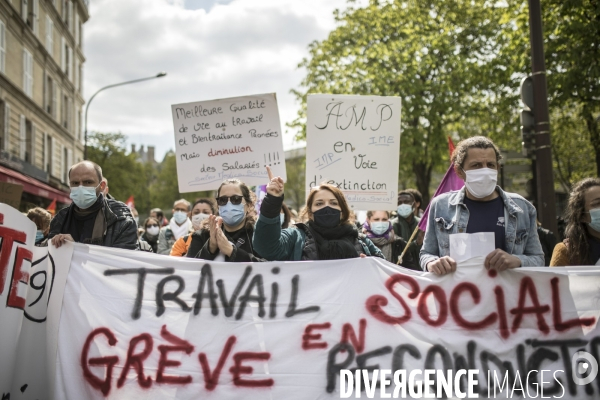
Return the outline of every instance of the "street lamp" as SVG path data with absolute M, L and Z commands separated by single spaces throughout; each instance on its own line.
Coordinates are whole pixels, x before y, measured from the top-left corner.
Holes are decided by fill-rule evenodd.
M 85 116 L 84 139 L 84 160 L 87 160 L 87 148 L 88 136 L 87 123 L 88 109 L 92 101 L 97 94 L 107 89 L 119 86 L 140 82 L 152 79 L 159 78 L 166 76 L 168 74 L 165 72 L 159 72 L 157 75 L 145 78 L 138 79 L 124 82 L 110 85 L 103 87 L 93 94 L 87 103 L 85 111 Z

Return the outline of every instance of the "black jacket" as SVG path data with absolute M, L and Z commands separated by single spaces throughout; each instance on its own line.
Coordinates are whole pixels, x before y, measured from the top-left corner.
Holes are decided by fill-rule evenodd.
M 231 233 L 224 231 L 233 245 L 233 251 L 231 256 L 225 256 L 225 262 L 258 262 L 265 261 L 253 251 L 252 245 L 253 229 L 243 228 L 239 230 Z M 202 229 L 193 233 L 191 242 L 187 254 L 187 258 L 198 258 L 208 260 L 214 260 L 219 252 L 214 254 L 210 253 L 209 246 L 210 232 L 206 229 Z
M 110 247 L 134 250 L 138 250 L 138 245 L 137 226 L 128 207 L 124 203 L 114 200 L 103 198 L 103 209 L 107 227 L 103 237 L 103 246 Z M 61 209 L 51 221 L 48 239 L 52 238 L 56 235 L 62 233 L 68 233 L 69 228 L 66 224 L 68 214 L 69 214 L 75 206 L 73 202 L 69 207 Z

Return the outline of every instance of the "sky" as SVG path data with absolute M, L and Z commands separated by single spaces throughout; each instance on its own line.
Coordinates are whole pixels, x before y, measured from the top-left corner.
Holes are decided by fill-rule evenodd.
M 168 74 L 164 77 L 106 90 L 95 98 L 88 111 L 88 131 L 121 132 L 128 138 L 128 149 L 132 144 L 156 147 L 156 160 L 160 161 L 168 150 L 175 149 L 171 105 L 181 103 L 274 92 L 277 96 L 285 150 L 303 145 L 294 141 L 295 132 L 286 127 L 285 123 L 294 120 L 299 106 L 290 90 L 298 87 L 306 72 L 297 66 L 308 53 L 308 45 L 315 40 L 323 40 L 336 25 L 332 11 L 347 8 L 346 0 L 92 0 L 90 4 L 90 19 L 84 24 L 84 96 L 87 101 L 98 89 L 107 85 L 153 76 L 162 71 Z

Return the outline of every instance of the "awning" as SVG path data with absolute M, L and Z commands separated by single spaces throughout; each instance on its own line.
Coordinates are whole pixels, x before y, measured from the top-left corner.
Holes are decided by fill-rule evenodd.
M 23 191 L 37 196 L 63 203 L 70 204 L 71 200 L 66 192 L 64 192 L 50 186 L 33 178 L 2 166 L 0 166 L 0 181 L 23 185 Z

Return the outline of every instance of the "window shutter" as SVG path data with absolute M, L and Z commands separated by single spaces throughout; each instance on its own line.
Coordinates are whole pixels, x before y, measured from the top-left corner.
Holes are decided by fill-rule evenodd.
M 56 120 L 57 116 L 57 90 L 56 83 L 53 79 L 52 81 L 52 105 L 51 112 L 52 110 L 52 115 Z
M 75 24 L 74 28 L 75 34 L 75 45 L 78 46 L 79 46 L 80 42 L 80 31 L 79 29 L 80 21 L 78 12 L 75 12 Z
M 68 63 L 67 67 L 68 71 L 68 77 L 70 81 L 73 81 L 73 49 L 70 47 L 68 47 L 68 58 L 67 63 Z
M 28 1 L 26 0 L 22 0 L 21 3 L 21 14 L 22 18 L 25 22 L 27 21 L 28 5 Z
M 73 2 L 70 0 L 68 2 L 68 27 L 69 31 L 73 32 Z
M 61 170 L 60 168 L 61 174 L 61 180 L 64 182 L 66 182 L 65 163 L 66 163 L 65 156 L 65 146 L 63 145 L 61 145 Z
M 48 173 L 54 176 L 54 164 L 55 140 L 51 138 L 50 142 L 49 151 L 49 169 Z

